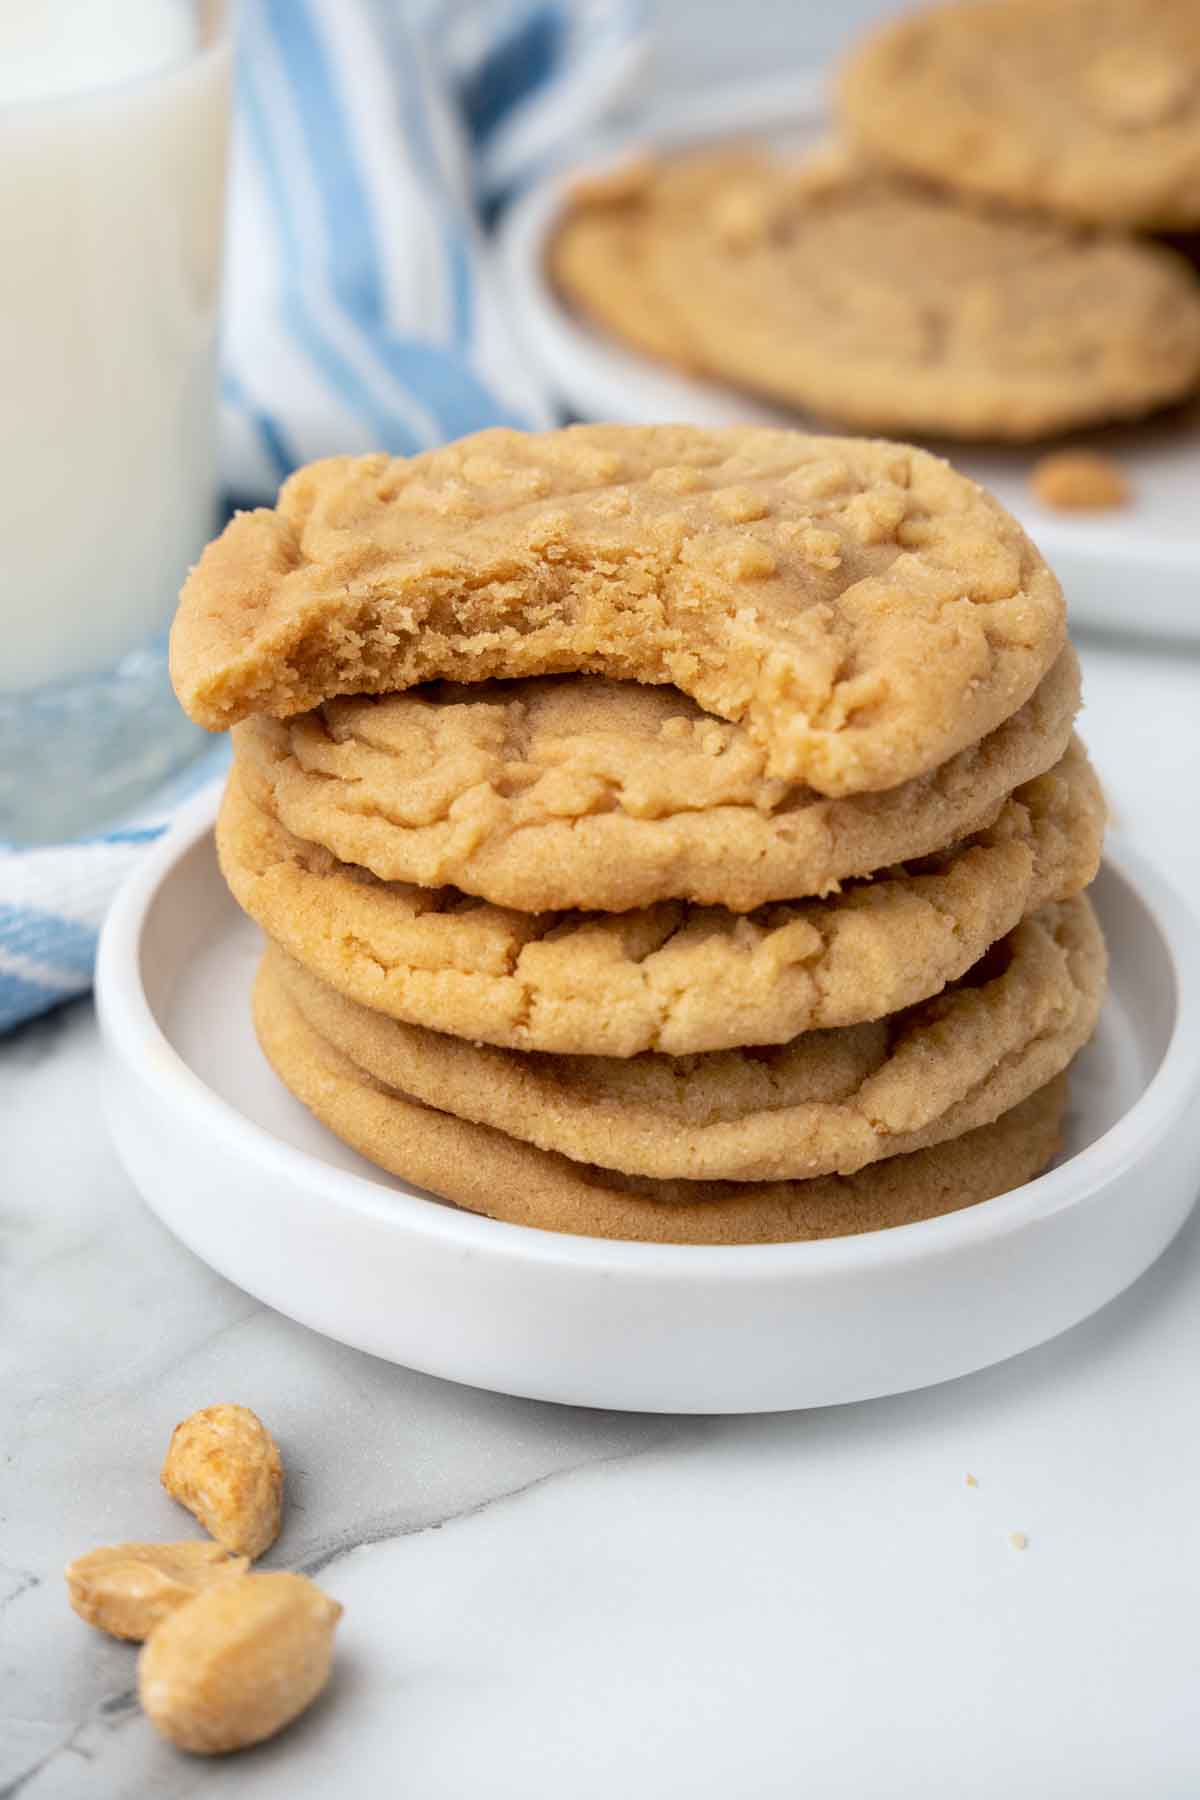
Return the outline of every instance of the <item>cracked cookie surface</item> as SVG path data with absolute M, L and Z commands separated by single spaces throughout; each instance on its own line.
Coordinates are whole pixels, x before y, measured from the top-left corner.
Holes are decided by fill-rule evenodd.
M 886 871 L 829 899 L 771 905 L 746 916 L 673 902 L 621 914 L 519 912 L 469 900 L 457 892 L 381 881 L 292 836 L 248 797 L 236 770 L 222 807 L 217 834 L 222 870 L 237 901 L 289 955 L 350 1000 L 408 1023 L 514 1049 L 618 1057 L 655 1049 L 675 1055 L 792 1039 L 801 1031 L 860 1023 L 927 998 L 964 973 L 1029 911 L 1080 892 L 1096 873 L 1104 822 L 1103 800 L 1086 756 L 1076 743 L 1056 769 L 1018 789 L 988 828 L 939 854 Z
M 1078 661 L 1068 645 L 1029 701 L 993 733 L 927 774 L 885 792 L 832 799 L 768 778 L 763 753 L 743 728 L 715 719 L 675 690 L 577 676 L 417 690 L 402 695 L 337 701 L 287 722 L 255 717 L 233 728 L 237 765 L 250 795 L 295 835 L 386 880 L 456 888 L 519 910 L 625 910 L 675 898 L 747 911 L 771 901 L 827 892 L 841 881 L 933 851 L 992 822 L 1008 793 L 1060 759 L 1080 697 Z
M 263 963 L 254 990 L 255 1024 L 263 1051 L 287 1087 L 333 1134 L 391 1174 L 471 1211 L 527 1227 L 608 1238 L 662 1242 L 728 1244 L 814 1239 L 882 1229 L 944 1214 L 1004 1193 L 1039 1173 L 1059 1149 L 1066 1085 L 1061 1075 L 1003 1117 L 945 1144 L 871 1165 L 853 1176 L 775 1183 L 659 1182 L 634 1178 L 538 1149 L 496 1130 L 435 1110 L 374 1080 L 312 1030 L 269 963 Z
M 651 354 L 821 416 L 873 431 L 1023 441 L 1087 424 L 1137 417 L 1190 391 L 1200 373 L 1200 286 L 1183 260 L 1160 247 L 1058 221 L 1046 213 L 972 209 L 950 194 L 851 160 L 790 164 L 744 150 L 716 149 L 645 166 L 642 180 L 615 191 L 589 187 L 567 211 L 547 252 L 551 274 L 564 295 L 597 323 Z
M 655 1179 L 767 1181 L 853 1173 L 876 1160 L 928 1147 L 993 1121 L 1061 1073 L 1094 1029 L 1105 985 L 1105 954 L 1090 902 L 1082 897 L 1032 913 L 963 979 L 929 1002 L 863 1025 L 805 1033 L 781 1046 L 680 1058 L 650 1053 L 627 1059 L 510 1052 L 400 1024 L 343 998 L 272 946 L 266 965 L 313 1030 L 376 1080 L 419 1101 L 573 1159 Z
M 193 718 L 216 730 L 258 711 L 285 718 L 340 695 L 399 691 L 430 679 L 483 680 L 575 671 L 678 687 L 710 712 L 741 723 L 765 752 L 766 775 L 835 795 L 888 788 L 930 770 L 1001 724 L 1028 699 L 1064 645 L 1066 613 L 1058 583 L 1018 524 L 985 491 L 930 454 L 900 445 L 746 428 L 580 426 L 542 435 L 496 430 L 406 460 L 377 455 L 318 462 L 286 481 L 275 509 L 238 515 L 204 555 L 185 586 L 172 633 L 171 666 L 177 694 Z
M 841 82 L 843 120 L 859 143 L 888 162 L 978 195 L 1045 208 L 1085 220 L 1150 229 L 1187 229 L 1200 224 L 1200 8 L 1191 0 L 988 0 L 921 10 L 882 27 L 848 60 Z

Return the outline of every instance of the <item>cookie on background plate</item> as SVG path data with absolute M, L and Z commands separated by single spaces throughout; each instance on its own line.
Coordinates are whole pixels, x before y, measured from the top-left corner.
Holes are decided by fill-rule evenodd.
M 998 1120 L 938 1146 L 875 1164 L 852 1176 L 774 1183 L 657 1182 L 628 1177 L 535 1148 L 501 1132 L 425 1106 L 373 1080 L 309 1026 L 268 960 L 259 971 L 254 992 L 255 1025 L 264 1052 L 285 1085 L 335 1136 L 394 1176 L 469 1210 L 526 1227 L 606 1238 L 672 1243 L 740 1244 L 815 1239 L 883 1229 L 952 1212 L 1012 1190 L 1044 1169 L 1060 1148 L 1067 1082 L 1061 1075 Z
M 673 901 L 624 913 L 515 911 L 464 897 L 456 889 L 385 883 L 290 834 L 250 798 L 236 768 L 217 822 L 221 869 L 237 901 L 288 954 L 346 998 L 407 1023 L 508 1048 L 613 1057 L 657 1049 L 674 1055 L 789 1040 L 804 1031 L 861 1023 L 925 999 L 961 976 L 1030 910 L 1079 893 L 1095 875 L 1105 820 L 1099 783 L 1077 743 L 1055 769 L 1018 789 L 989 827 L 933 856 L 894 868 L 827 898 L 776 904 L 744 916 Z
M 652 354 L 807 412 L 867 430 L 954 438 L 1027 441 L 1076 427 L 1139 417 L 1190 392 L 1200 375 L 1200 285 L 1180 258 L 1159 247 L 1061 222 L 1044 213 L 987 210 L 849 158 L 791 164 L 739 149 L 715 149 L 645 166 L 641 185 L 584 187 L 550 243 L 550 275 L 568 299 L 604 327 Z
M 266 965 L 313 1030 L 374 1079 L 421 1102 L 579 1161 L 656 1179 L 767 1181 L 853 1173 L 870 1163 L 948 1140 L 994 1120 L 1061 1073 L 1093 1031 L 1105 987 L 1105 951 L 1090 903 L 1083 897 L 1031 914 L 965 978 L 931 1001 L 869 1024 L 802 1034 L 787 1044 L 680 1058 L 649 1054 L 627 1059 L 523 1053 L 487 1047 L 401 1023 L 348 1001 L 272 947 Z
M 299 471 L 284 484 L 277 507 L 239 515 L 207 550 L 185 584 L 171 639 L 175 689 L 194 720 L 218 730 L 258 711 L 286 718 L 340 695 L 397 691 L 432 679 L 477 680 L 577 671 L 676 687 L 719 716 L 742 722 L 766 753 L 766 774 L 835 795 L 889 788 L 934 768 L 999 725 L 1028 700 L 1065 643 L 1065 608 L 1059 584 L 1017 522 L 980 487 L 928 453 L 901 445 L 747 428 L 577 426 L 544 435 L 495 430 L 407 459 L 337 457 Z
M 840 112 L 851 137 L 871 155 L 972 195 L 1051 210 L 1079 220 L 1151 230 L 1187 230 L 1200 225 L 1200 9 L 1195 0 L 961 0 L 955 4 L 917 11 L 879 28 L 849 59 L 841 75 Z

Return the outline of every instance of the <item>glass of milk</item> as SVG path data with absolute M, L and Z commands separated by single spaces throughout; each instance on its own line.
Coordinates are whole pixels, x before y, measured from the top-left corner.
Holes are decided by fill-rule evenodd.
M 216 344 L 229 95 L 229 47 L 224 7 L 199 0 L 0 0 L 0 838 L 32 843 L 104 826 L 192 755 L 201 740 L 174 703 L 166 674 L 165 635 L 181 581 L 216 525 Z

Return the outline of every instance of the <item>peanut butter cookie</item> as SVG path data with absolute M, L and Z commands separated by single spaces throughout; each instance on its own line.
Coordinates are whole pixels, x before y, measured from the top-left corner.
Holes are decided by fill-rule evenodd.
M 636 193 L 590 200 L 568 213 L 550 250 L 550 268 L 562 291 L 593 318 L 641 348 L 813 414 L 874 431 L 1025 441 L 1073 427 L 1138 416 L 1189 392 L 1200 375 L 1200 288 L 1186 263 L 1168 251 L 1116 233 L 1096 233 L 1040 213 L 974 209 L 942 191 L 851 162 L 811 180 L 804 168 L 719 149 L 664 163 Z
M 1044 1168 L 1059 1148 L 1066 1079 L 1059 1077 L 999 1120 L 932 1148 L 874 1164 L 854 1176 L 774 1183 L 657 1182 L 627 1176 L 547 1152 L 495 1130 L 420 1104 L 374 1080 L 314 1032 L 279 981 L 276 965 L 264 963 L 254 991 L 255 1023 L 264 1052 L 287 1087 L 334 1134 L 391 1174 L 476 1213 L 526 1227 L 607 1238 L 683 1243 L 736 1244 L 815 1239 L 883 1229 L 959 1210 L 1017 1187 Z
M 783 1046 L 679 1058 L 648 1054 L 628 1059 L 507 1052 L 402 1024 L 346 1000 L 272 947 L 266 964 L 313 1030 L 377 1081 L 410 1097 L 575 1160 L 654 1179 L 771 1181 L 853 1173 L 870 1163 L 939 1143 L 994 1120 L 1061 1073 L 1093 1031 L 1105 987 L 1105 951 L 1089 902 L 1081 898 L 1031 914 L 968 975 L 935 999 L 868 1024 L 803 1034 Z
M 294 834 L 386 880 L 454 887 L 520 910 L 624 910 L 675 897 L 745 912 L 770 901 L 827 892 L 841 881 L 932 852 L 994 820 L 1008 793 L 1059 760 L 1079 701 L 1078 660 L 1068 645 L 1029 701 L 998 729 L 931 772 L 885 792 L 832 799 L 767 777 L 763 752 L 744 729 L 707 715 L 675 689 L 576 677 L 426 688 L 377 699 L 334 701 L 288 722 L 258 716 L 233 728 L 238 768 L 250 795 Z
M 872 153 L 900 167 L 971 193 L 1021 205 L 1037 206 L 1083 220 L 1148 229 L 1183 230 L 1200 225 L 1200 6 L 1189 0 L 975 0 L 916 12 L 882 27 L 849 59 L 840 89 L 843 117 L 854 138 Z
M 455 890 L 383 882 L 292 836 L 251 800 L 234 772 L 216 832 L 223 873 L 239 904 L 297 961 L 350 1000 L 411 1024 L 516 1049 L 614 1057 L 655 1049 L 677 1055 L 754 1044 L 786 1042 L 802 1031 L 860 1023 L 926 999 L 963 974 L 1029 911 L 1080 892 L 1096 872 L 1104 821 L 1100 786 L 1077 744 L 1055 770 L 1016 791 L 990 827 L 936 855 L 887 870 L 830 898 L 765 907 L 747 916 L 672 902 L 620 914 L 518 912 L 467 899 Z
M 286 718 L 340 695 L 398 691 L 430 679 L 479 680 L 577 671 L 654 684 L 672 683 L 716 715 L 743 723 L 765 752 L 765 774 L 834 795 L 889 788 L 932 769 L 1001 724 L 1031 696 L 1064 645 L 1065 610 L 1059 585 L 1018 524 L 982 489 L 927 453 L 902 446 L 772 430 L 581 426 L 539 436 L 497 429 L 409 459 L 335 458 L 300 471 L 283 486 L 277 508 L 239 515 L 207 550 L 185 586 L 172 634 L 172 672 L 181 701 L 197 721 L 216 730 L 258 711 Z

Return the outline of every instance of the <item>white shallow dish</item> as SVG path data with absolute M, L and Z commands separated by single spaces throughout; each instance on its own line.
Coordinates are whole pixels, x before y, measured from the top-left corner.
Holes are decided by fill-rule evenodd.
M 103 932 L 97 980 L 111 1133 L 131 1177 L 153 1210 L 200 1258 L 265 1302 L 321 1332 L 387 1359 L 472 1385 L 530 1397 L 607 1408 L 687 1412 L 765 1411 L 858 1400 L 942 1381 L 1025 1350 L 1081 1320 L 1125 1288 L 1163 1251 L 1191 1209 L 1200 1172 L 1200 936 L 1189 912 L 1157 874 L 1127 851 L 1110 859 L 1094 890 L 1110 946 L 1113 978 L 1100 1029 L 1074 1073 L 1067 1159 L 1025 1188 L 941 1219 L 830 1242 L 743 1247 L 648 1246 L 545 1233 L 463 1213 L 376 1170 L 316 1123 L 276 1080 L 257 1047 L 249 1019 L 249 988 L 261 940 L 233 904 L 218 873 L 211 829 L 216 801 L 202 796 L 119 896 Z
M 535 184 L 504 216 L 498 246 L 498 266 L 511 326 L 566 408 L 577 418 L 639 424 L 671 420 L 711 426 L 745 423 L 799 424 L 799 416 L 721 385 L 671 370 L 595 330 L 566 307 L 545 278 L 545 250 L 570 185 L 584 171 L 596 172 L 654 147 L 671 148 L 721 137 L 750 135 L 785 149 L 802 150 L 829 133 L 830 123 L 819 82 L 808 76 L 743 85 L 676 104 L 648 131 L 608 141 L 580 164 Z M 1134 504 L 1112 513 L 1064 515 L 1040 505 L 1029 492 L 1028 474 L 1043 449 L 932 445 L 995 492 L 1032 534 L 1065 585 L 1074 620 L 1110 630 L 1200 639 L 1200 405 L 1140 425 L 1072 435 L 1070 442 L 1100 448 L 1116 457 L 1133 485 Z

